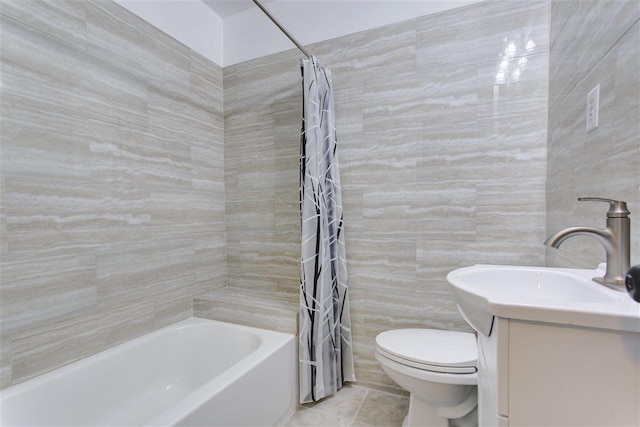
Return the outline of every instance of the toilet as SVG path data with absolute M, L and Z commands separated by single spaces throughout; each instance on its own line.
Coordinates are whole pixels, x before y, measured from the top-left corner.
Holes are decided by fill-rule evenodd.
M 382 332 L 376 338 L 376 351 L 375 356 L 385 372 L 400 386 L 410 393 L 410 403 L 409 410 L 402 427 L 478 427 L 477 408 L 477 348 L 475 335 L 468 333 L 428 329 L 399 329 Z

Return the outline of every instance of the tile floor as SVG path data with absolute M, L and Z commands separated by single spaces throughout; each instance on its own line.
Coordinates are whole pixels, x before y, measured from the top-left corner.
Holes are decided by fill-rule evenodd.
M 408 397 L 397 395 L 355 385 L 347 384 L 342 390 L 335 395 L 312 404 L 301 405 L 297 411 L 289 419 L 283 427 L 400 427 L 408 411 L 409 401 Z

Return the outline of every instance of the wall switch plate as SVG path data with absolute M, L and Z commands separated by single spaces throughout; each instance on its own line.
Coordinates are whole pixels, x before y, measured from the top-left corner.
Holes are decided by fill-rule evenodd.
M 598 127 L 599 111 L 599 94 L 600 86 L 599 84 L 591 90 L 587 96 L 586 124 L 586 131 L 590 132 Z

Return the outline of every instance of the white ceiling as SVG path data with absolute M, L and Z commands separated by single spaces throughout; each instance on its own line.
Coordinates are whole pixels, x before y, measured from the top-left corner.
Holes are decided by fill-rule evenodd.
M 204 3 L 223 19 L 228 16 L 238 13 L 251 8 L 256 7 L 252 0 L 203 0 Z M 263 0 L 264 4 L 268 3 L 274 0 Z
M 194 50 L 221 66 L 231 65 L 293 48 L 293 44 L 259 9 L 251 0 L 114 0 L 120 4 Z M 431 14 L 483 0 L 263 0 L 269 9 L 302 45 L 307 45 L 417 17 Z

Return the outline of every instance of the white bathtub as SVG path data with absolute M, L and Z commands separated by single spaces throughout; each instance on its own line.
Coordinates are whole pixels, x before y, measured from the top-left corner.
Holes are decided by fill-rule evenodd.
M 295 409 L 297 401 L 296 383 L 296 343 L 293 335 L 274 332 L 203 319 L 190 318 L 9 388 L 0 393 L 0 418 L 2 426 L 266 426 L 280 425 Z

